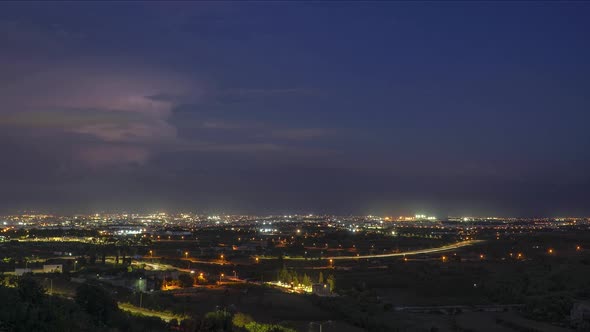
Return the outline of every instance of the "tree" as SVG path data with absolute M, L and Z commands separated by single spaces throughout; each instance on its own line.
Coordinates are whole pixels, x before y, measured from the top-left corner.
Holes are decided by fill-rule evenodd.
M 187 332 L 191 331 L 195 331 L 196 325 L 195 321 L 192 319 L 184 319 L 180 322 L 179 326 L 180 324 L 181 331 L 187 331 Z
M 205 284 L 207 283 L 207 279 L 203 276 L 205 275 L 200 274 L 197 278 L 197 282 L 200 284 Z
M 26 275 L 17 280 L 17 285 L 18 295 L 22 301 L 35 304 L 39 303 L 43 300 L 45 293 L 45 289 L 35 280 L 29 276 Z
M 333 275 L 329 275 L 327 278 L 327 282 L 329 285 L 331 293 L 335 288 L 335 277 Z
M 310 277 L 306 274 L 303 275 L 302 284 L 305 286 L 311 286 L 312 283 Z
M 279 276 L 278 277 L 279 281 L 284 282 L 282 283 L 287 283 L 291 282 L 291 275 L 286 267 L 283 264 L 283 266 L 279 272 Z
M 323 272 L 320 271 L 319 274 L 318 279 L 318 283 L 323 284 L 324 282 Z
M 179 278 L 180 286 L 184 288 L 192 287 L 194 282 L 194 280 L 190 275 L 186 274 L 180 274 L 178 278 Z
M 237 327 L 243 328 L 244 327 L 248 324 L 254 321 L 252 317 L 248 315 L 241 313 L 236 313 L 233 318 L 232 321 L 233 325 Z
M 282 325 L 271 325 L 267 328 L 266 332 L 295 332 L 295 330 L 281 326 Z
M 119 310 L 116 302 L 106 290 L 97 285 L 96 285 L 86 283 L 79 286 L 76 291 L 75 300 L 78 305 L 83 308 L 86 312 L 95 317 L 96 322 L 106 324 Z
M 275 325 L 259 323 L 253 321 L 245 325 L 245 329 L 249 332 L 295 332 L 295 330 L 281 326 L 282 325 Z
M 201 325 L 200 331 L 231 331 L 232 323 L 232 318 L 231 314 L 225 311 L 219 310 L 217 311 L 206 313 Z
M 299 279 L 297 274 L 294 270 L 291 277 L 291 282 L 296 286 L 298 286 L 299 282 Z

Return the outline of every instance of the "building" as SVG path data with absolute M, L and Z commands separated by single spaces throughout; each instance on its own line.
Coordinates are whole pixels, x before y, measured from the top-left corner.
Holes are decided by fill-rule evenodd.
M 316 284 L 312 284 L 312 293 L 319 296 L 329 296 L 331 295 L 330 286 L 327 284 L 318 283 Z
M 32 273 L 32 269 L 28 268 L 15 268 L 15 275 L 17 276 L 21 276 L 26 273 Z
M 48 265 L 43 265 L 43 272 L 46 273 L 61 273 L 63 272 L 63 268 L 62 264 L 52 264 Z
M 570 320 L 572 324 L 577 327 L 590 326 L 590 302 L 578 302 L 573 304 L 570 314 Z

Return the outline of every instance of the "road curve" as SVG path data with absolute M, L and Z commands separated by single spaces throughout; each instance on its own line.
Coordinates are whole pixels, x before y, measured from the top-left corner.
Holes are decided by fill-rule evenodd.
M 452 244 L 439 247 L 415 250 L 403 252 L 384 254 L 365 255 L 355 256 L 336 256 L 321 258 L 327 260 L 331 259 L 334 260 L 352 260 L 359 259 L 382 258 L 392 257 L 409 256 L 423 254 L 429 254 L 448 251 L 456 249 L 463 247 L 472 245 L 483 242 L 483 240 L 469 240 L 467 241 L 462 241 Z M 282 259 L 289 260 L 306 260 L 302 257 L 285 257 Z

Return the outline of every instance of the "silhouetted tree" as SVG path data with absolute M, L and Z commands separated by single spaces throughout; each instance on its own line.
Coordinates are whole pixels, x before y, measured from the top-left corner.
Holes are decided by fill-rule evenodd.
M 17 288 L 20 299 L 24 302 L 36 304 L 41 303 L 44 297 L 45 293 L 45 289 L 35 280 L 29 276 L 25 275 L 17 280 Z
M 109 320 L 119 311 L 116 301 L 111 296 L 108 292 L 99 286 L 86 283 L 79 286 L 76 291 L 75 300 L 78 305 L 95 318 L 97 323 L 101 323 L 106 325 Z
M 192 287 L 194 282 L 194 278 L 187 274 L 180 274 L 178 278 L 179 278 L 180 286 L 184 288 Z

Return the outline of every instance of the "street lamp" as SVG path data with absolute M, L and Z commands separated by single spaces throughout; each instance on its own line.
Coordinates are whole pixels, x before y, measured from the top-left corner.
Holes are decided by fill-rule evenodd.
M 189 252 L 187 251 L 185 251 L 185 258 L 189 259 L 188 258 L 188 256 Z
M 323 325 L 326 324 L 330 324 L 333 322 L 329 321 L 324 321 L 326 322 L 310 322 L 309 325 L 311 326 L 315 325 L 314 324 L 319 326 L 319 332 L 322 332 Z
M 138 287 L 139 295 L 140 295 L 139 302 L 139 307 L 142 308 L 142 294 L 143 294 L 141 286 L 143 278 L 141 277 L 139 277 Z
M 152 259 L 153 257 L 153 250 L 149 250 L 150 256 Z
M 52 295 L 53 295 L 53 279 L 51 278 L 47 278 L 45 279 L 49 279 L 50 283 L 50 290 L 49 294 Z
M 222 280 L 222 279 L 224 276 L 223 272 L 222 274 L 221 272 L 219 281 L 221 284 Z

